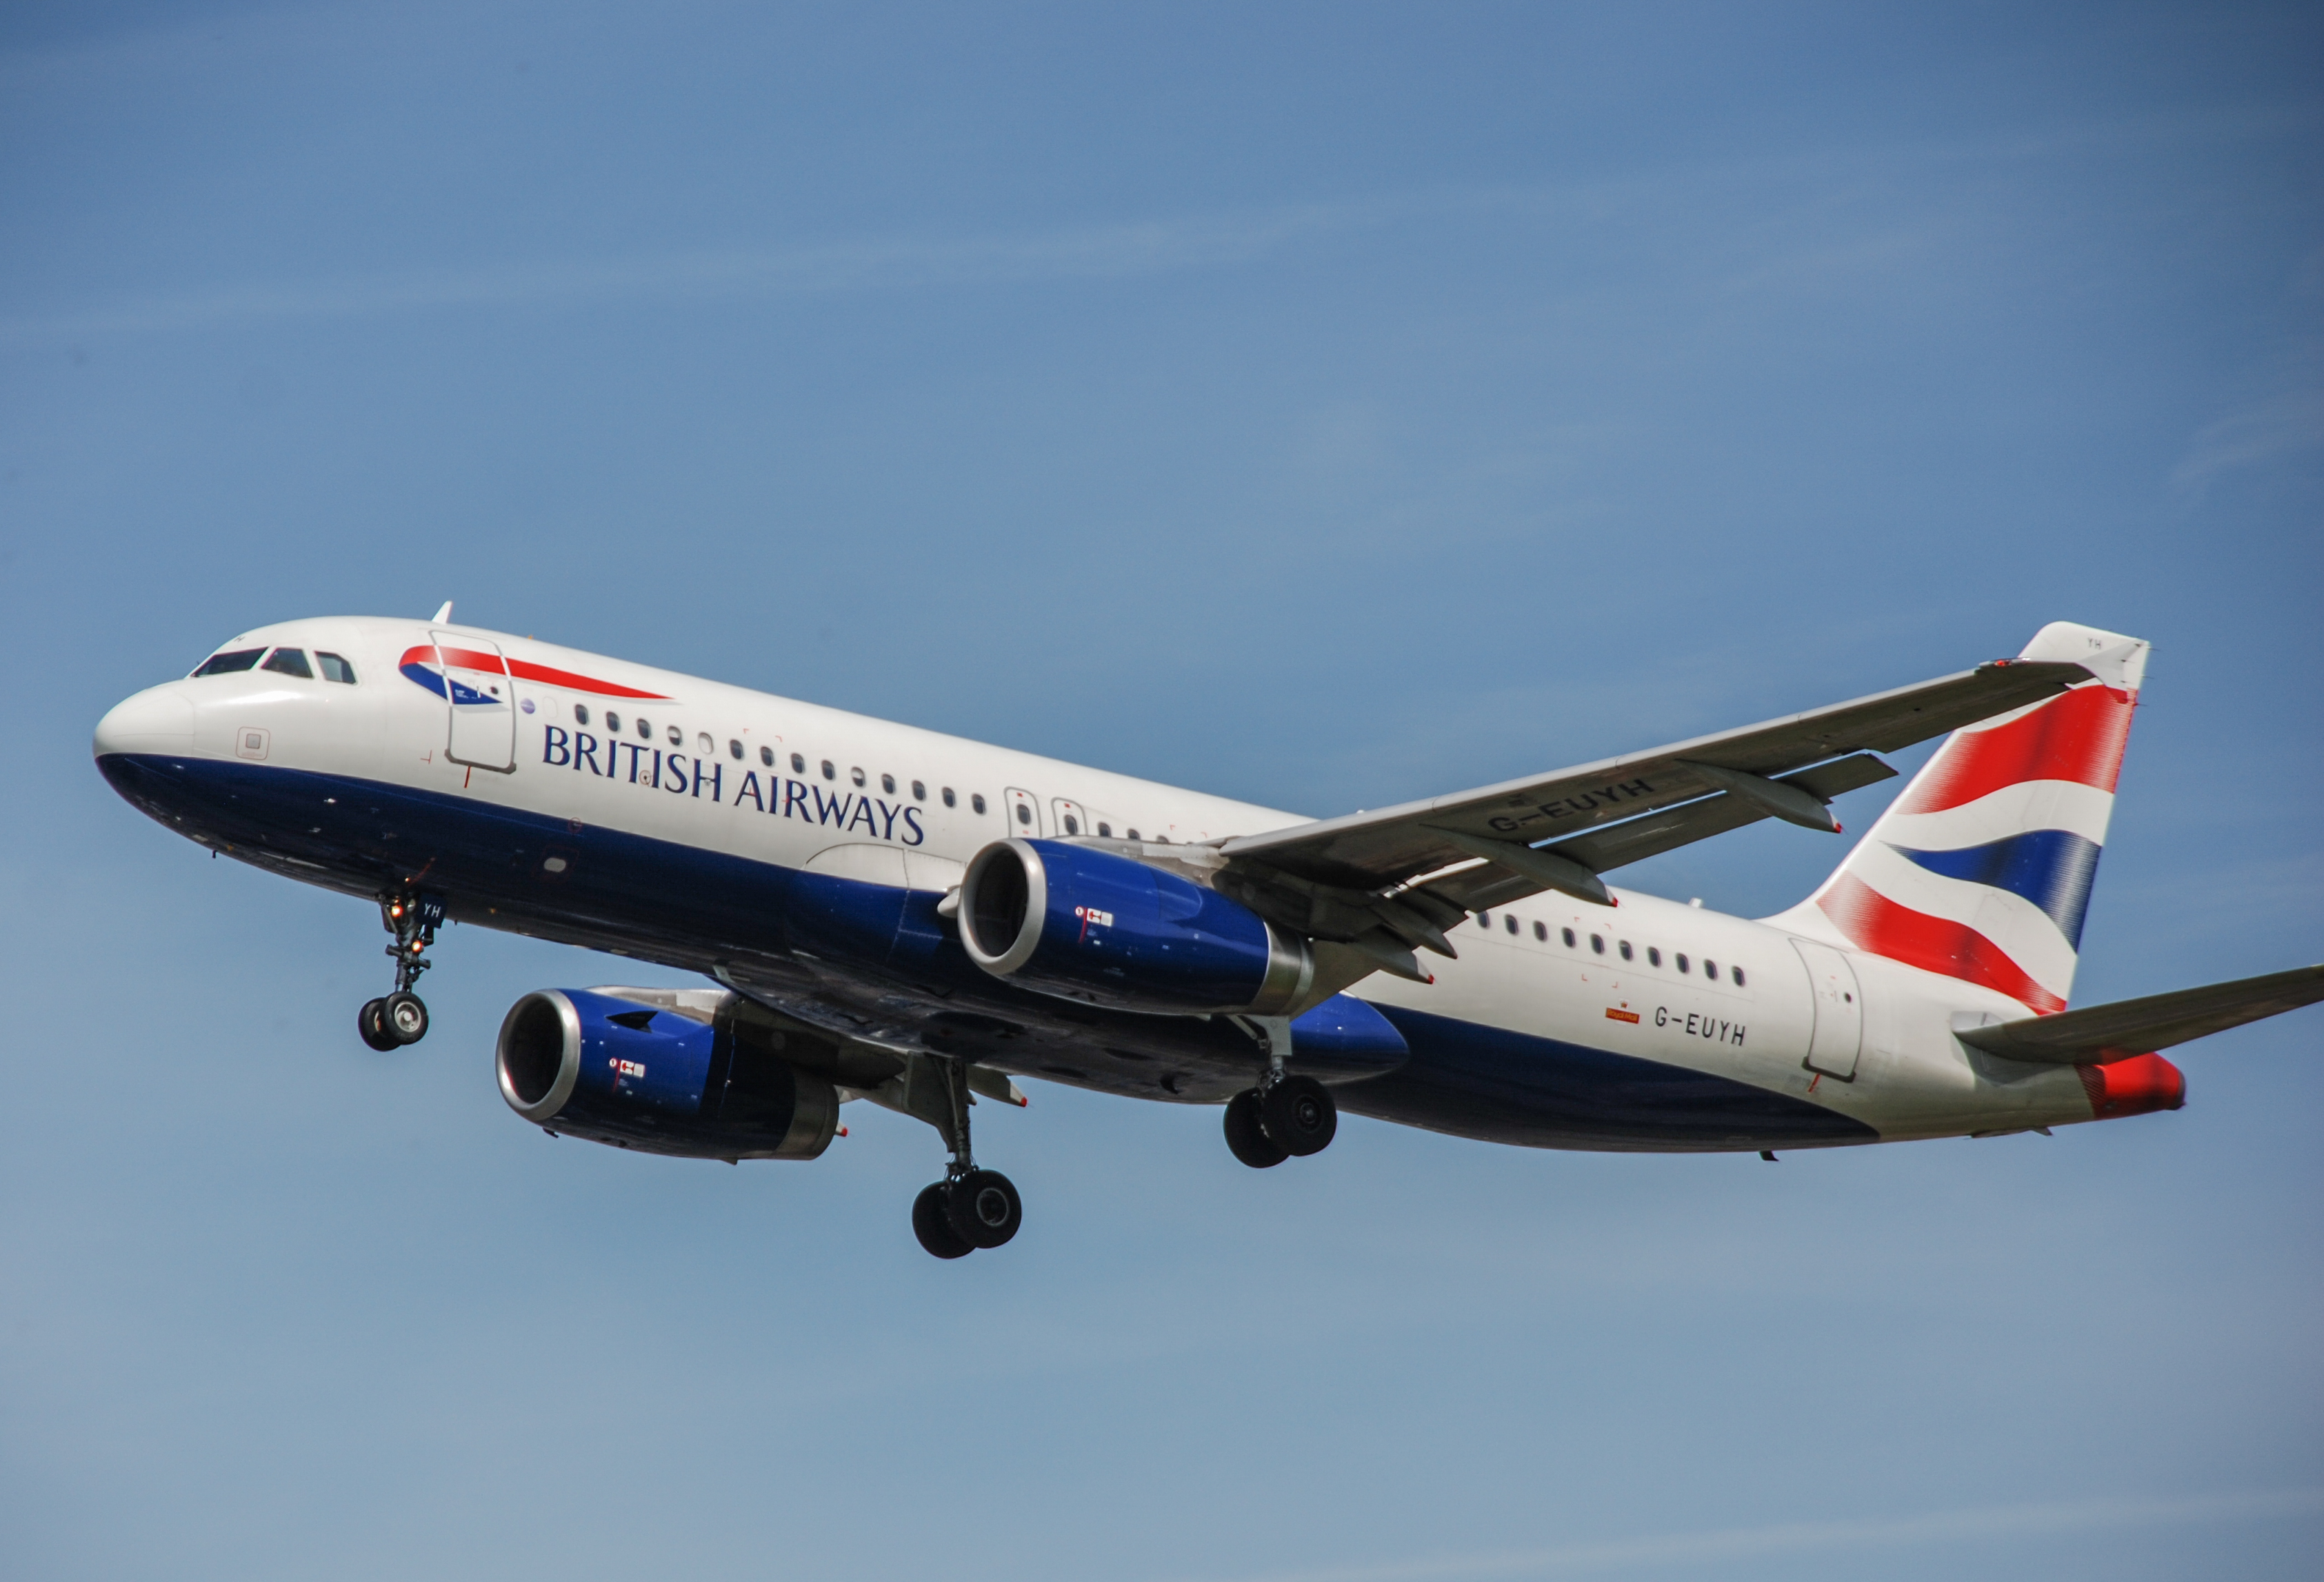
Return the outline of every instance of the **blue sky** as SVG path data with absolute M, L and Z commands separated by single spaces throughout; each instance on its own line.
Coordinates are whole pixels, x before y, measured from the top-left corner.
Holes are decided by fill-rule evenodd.
M 2324 1537 L 2319 1012 L 2192 1047 L 2184 1112 L 2035 1136 L 1753 1160 L 1522 1153 L 1350 1121 L 1321 1160 L 1261 1175 L 1230 1160 L 1212 1113 L 1035 1090 L 980 1139 L 1027 1193 L 1028 1229 L 1005 1254 L 938 1265 L 911 1242 L 904 1211 L 941 1156 L 926 1127 L 872 1112 L 816 1164 L 729 1170 L 549 1141 L 504 1111 L 487 1053 L 501 1012 L 526 989 L 636 977 L 635 966 L 461 928 L 437 952 L 428 1044 L 383 1060 L 351 1026 L 386 969 L 368 908 L 208 859 L 113 797 L 86 753 L 102 710 L 263 621 L 458 604 L 465 620 L 1322 814 L 1590 759 L 1967 667 L 2061 617 L 2138 633 L 2158 646 L 2084 940 L 2083 1002 L 2288 967 L 2324 957 L 2316 635 L 2324 580 L 2324 25 L 2294 7 L 1178 7 L 310 6 L 17 6 L 0 18 L 0 610 L 40 685 L 19 691 L 1 869 L 10 1135 L 0 1158 L 0 1548 L 14 1576 L 1313 1578 L 2311 1576 Z M 1839 856 L 1806 832 L 1764 825 L 1626 872 L 1636 886 L 1756 915 L 1797 899 Z

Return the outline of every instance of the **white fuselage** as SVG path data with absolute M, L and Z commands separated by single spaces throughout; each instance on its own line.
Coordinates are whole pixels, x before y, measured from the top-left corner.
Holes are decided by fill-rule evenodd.
M 1001 837 L 1098 835 L 1193 844 L 1302 823 L 1301 816 L 503 634 L 382 618 L 298 621 L 245 634 L 239 647 L 286 644 L 346 658 L 354 685 L 251 670 L 172 682 L 128 700 L 99 727 L 98 754 L 188 759 L 427 793 L 487 817 L 502 811 L 783 869 L 941 895 L 981 848 Z M 1373 1005 L 1720 1079 L 1849 1117 L 1877 1140 L 2015 1130 L 2091 1119 L 2091 1102 L 2072 1067 L 2018 1065 L 1974 1054 L 1951 1035 L 1960 1021 L 2015 1019 L 2025 1007 L 1992 990 L 1856 952 L 1806 911 L 1760 923 L 1621 889 L 1610 909 L 1547 892 L 1469 921 L 1453 933 L 1459 960 L 1430 962 L 1435 981 L 1424 985 L 1376 974 L 1350 991 Z M 401 660 L 440 639 L 494 646 L 511 661 L 512 694 L 449 723 L 460 707 L 400 670 Z M 569 856 L 533 844 L 524 857 L 550 911 Z M 601 943 L 622 925 L 599 907 L 575 938 Z M 244 857 L 263 855 L 179 819 L 194 837 Z M 648 941 L 632 952 L 698 968 L 700 953 L 659 952 Z M 303 859 L 283 857 L 278 869 L 355 890 L 348 877 L 300 873 Z M 493 911 L 472 921 L 556 933 Z M 1811 965 L 1842 961 L 1820 984 Z

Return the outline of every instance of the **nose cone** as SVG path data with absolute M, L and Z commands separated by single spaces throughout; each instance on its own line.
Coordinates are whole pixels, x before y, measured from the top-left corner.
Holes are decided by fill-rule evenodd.
M 174 683 L 140 692 L 114 707 L 97 722 L 92 749 L 98 759 L 124 754 L 184 754 L 192 750 L 196 722 L 195 708 Z

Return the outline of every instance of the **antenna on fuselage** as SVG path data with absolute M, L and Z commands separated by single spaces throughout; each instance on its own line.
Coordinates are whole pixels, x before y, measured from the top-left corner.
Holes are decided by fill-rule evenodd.
M 441 606 L 432 619 L 434 624 L 448 624 L 451 620 L 453 609 L 453 601 L 447 600 Z

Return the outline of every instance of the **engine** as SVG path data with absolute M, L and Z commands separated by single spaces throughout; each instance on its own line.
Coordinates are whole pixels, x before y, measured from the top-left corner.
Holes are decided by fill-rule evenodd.
M 1307 942 L 1277 929 L 1240 904 L 1169 871 L 1097 849 L 1041 840 L 1010 839 L 985 847 L 969 864 L 959 890 L 958 927 L 966 952 L 986 972 L 1028 989 L 1117 1009 L 1169 1013 L 1275 1014 L 1296 1003 L 1314 981 L 1314 961 Z
M 518 1114 L 552 1131 L 647 1152 L 700 1158 L 810 1159 L 821 1154 L 835 1133 L 840 1100 L 833 1084 L 779 1058 L 763 1034 L 733 1015 L 733 996 L 640 990 L 659 1004 L 597 990 L 539 990 L 520 999 L 506 1016 L 498 1039 L 496 1065 L 503 1096 Z

